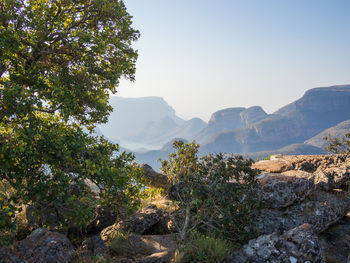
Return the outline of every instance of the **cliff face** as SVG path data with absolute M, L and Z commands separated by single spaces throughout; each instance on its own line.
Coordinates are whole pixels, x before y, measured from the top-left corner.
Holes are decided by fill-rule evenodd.
M 209 140 L 203 146 L 202 152 L 215 152 L 224 151 L 238 153 L 244 153 L 278 149 L 287 145 L 297 143 L 301 143 L 324 130 L 337 124 L 342 121 L 350 119 L 350 84 L 343 86 L 334 86 L 326 88 L 317 88 L 307 91 L 303 97 L 261 120 L 251 124 L 246 127 L 217 135 Z
M 197 142 L 202 144 L 207 142 L 211 139 L 213 135 L 233 130 L 247 127 L 250 124 L 265 118 L 267 115 L 265 111 L 259 106 L 253 106 L 255 107 L 245 108 L 240 107 L 238 108 L 229 108 L 222 110 L 213 113 L 208 123 L 208 126 L 199 133 L 195 138 Z

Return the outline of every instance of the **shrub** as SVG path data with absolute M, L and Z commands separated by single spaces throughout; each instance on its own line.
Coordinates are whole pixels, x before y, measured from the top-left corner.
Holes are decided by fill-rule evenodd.
M 179 233 L 180 240 L 185 241 L 187 233 L 194 230 L 204 234 L 208 233 L 217 237 L 240 243 L 244 242 L 255 236 L 251 226 L 250 217 L 251 212 L 258 208 L 260 204 L 254 190 L 257 183 L 256 177 L 259 172 L 251 168 L 252 159 L 245 159 L 241 156 L 208 155 L 198 159 L 197 154 L 199 146 L 194 143 L 185 144 L 181 141 L 176 141 L 173 146 L 177 151 L 169 155 L 169 161 L 162 161 L 162 171 L 172 178 L 175 185 L 175 198 L 177 202 L 178 209 L 172 214 L 173 218 L 173 222 Z

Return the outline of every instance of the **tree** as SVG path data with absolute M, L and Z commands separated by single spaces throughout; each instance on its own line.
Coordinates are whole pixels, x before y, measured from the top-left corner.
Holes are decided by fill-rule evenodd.
M 73 222 L 78 223 L 86 222 L 91 215 L 91 199 L 93 195 L 86 185 L 87 181 L 99 187 L 99 203 L 113 196 L 118 200 L 130 201 L 139 190 L 133 168 L 129 165 L 133 157 L 125 153 L 116 157 L 117 146 L 102 138 L 98 138 L 84 132 L 83 126 L 92 131 L 96 124 L 106 122 L 109 113 L 112 109 L 108 103 L 109 93 L 116 93 L 116 87 L 122 77 L 134 80 L 136 53 L 131 44 L 139 38 L 139 32 L 131 27 L 132 20 L 121 0 L 0 0 L 0 181 L 11 187 L 13 193 L 10 197 L 0 191 L 0 203 L 5 202 L 18 205 L 25 204 L 39 204 L 39 209 L 65 207 L 60 223 L 62 227 Z

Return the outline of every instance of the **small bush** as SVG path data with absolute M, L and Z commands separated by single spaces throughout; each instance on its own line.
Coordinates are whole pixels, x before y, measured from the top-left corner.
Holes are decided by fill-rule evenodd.
M 229 242 L 212 236 L 207 236 L 196 233 L 180 255 L 176 260 L 176 263 L 199 262 L 213 263 L 222 262 L 225 258 L 231 254 L 234 249 L 233 245 Z
M 194 230 L 204 234 L 209 233 L 218 237 L 229 240 L 236 243 L 243 243 L 256 236 L 251 226 L 250 214 L 256 209 L 260 207 L 260 203 L 256 195 L 255 188 L 257 184 L 257 179 L 258 171 L 251 168 L 252 160 L 243 158 L 242 156 L 225 156 L 222 154 L 204 156 L 200 160 L 197 156 L 199 146 L 194 143 L 185 144 L 183 141 L 174 141 L 174 147 L 177 151 L 169 155 L 169 161 L 162 161 L 162 171 L 169 176 L 175 185 L 171 194 L 176 201 L 178 209 L 172 214 L 174 225 L 179 233 L 179 237 L 181 241 L 185 241 L 187 234 Z

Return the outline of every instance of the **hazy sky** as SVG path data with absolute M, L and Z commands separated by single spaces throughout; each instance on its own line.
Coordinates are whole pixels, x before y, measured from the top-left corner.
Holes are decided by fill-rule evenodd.
M 179 116 L 188 119 L 196 116 L 207 120 L 213 112 L 228 107 L 247 107 L 259 104 L 270 114 L 282 106 L 301 97 L 308 88 L 340 84 L 350 84 L 350 0 L 177 0 L 124 0 L 129 12 L 133 16 L 134 28 L 140 29 L 141 37 L 134 47 L 140 51 L 135 82 L 122 81 L 118 95 L 126 97 L 161 96 L 174 108 Z

